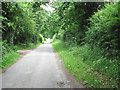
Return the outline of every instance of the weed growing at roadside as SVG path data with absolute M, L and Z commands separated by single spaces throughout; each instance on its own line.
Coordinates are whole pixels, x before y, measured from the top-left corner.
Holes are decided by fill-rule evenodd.
M 19 53 L 17 53 L 17 50 L 19 50 L 32 49 L 38 47 L 41 43 L 35 45 L 34 44 L 28 45 L 22 45 L 10 46 L 12 47 L 8 46 L 7 48 L 3 47 L 4 51 L 4 53 L 2 57 L 2 67 L 1 65 L 2 69 L 3 69 L 7 67 L 13 63 L 20 57 Z M 8 53 L 8 51 L 9 51 L 9 52 Z
M 68 70 L 69 72 L 75 76 L 78 81 L 82 81 L 84 85 L 88 86 L 86 87 L 103 88 L 117 88 L 118 86 L 118 82 L 115 78 L 119 77 L 112 74 L 117 74 L 117 70 L 113 70 L 117 68 L 117 63 L 114 63 L 114 66 L 112 62 L 111 63 L 107 63 L 111 61 L 106 60 L 104 61 L 105 58 L 103 58 L 99 56 L 98 56 L 97 52 L 94 52 L 94 55 L 93 52 L 89 50 L 89 47 L 85 46 L 70 46 L 65 43 L 64 43 L 60 41 L 54 41 L 56 42 L 52 43 L 53 47 L 58 53 L 63 60 L 65 66 Z M 109 71 L 107 67 L 109 66 Z M 100 60 L 95 60 L 98 59 Z M 95 63 L 98 62 L 100 63 Z

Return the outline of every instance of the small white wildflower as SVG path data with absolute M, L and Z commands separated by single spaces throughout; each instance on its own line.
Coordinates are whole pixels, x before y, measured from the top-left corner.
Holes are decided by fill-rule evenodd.
M 71 66 L 69 65 L 68 65 L 69 67 Z

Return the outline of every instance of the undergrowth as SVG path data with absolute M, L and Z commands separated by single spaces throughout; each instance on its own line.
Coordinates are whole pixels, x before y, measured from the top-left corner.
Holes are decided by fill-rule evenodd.
M 14 52 L 10 52 L 12 53 L 9 53 L 5 55 L 4 56 L 2 60 L 2 68 L 6 68 L 7 67 L 13 63 L 20 57 L 19 53 Z
M 105 58 L 100 55 L 97 49 L 93 50 L 95 51 L 90 50 L 88 45 L 82 46 L 75 46 L 77 45 L 72 46 L 68 45 L 69 44 L 61 41 L 56 41 L 52 43 L 53 47 L 57 52 L 63 60 L 65 66 L 71 74 L 73 74 L 76 78 L 76 80 L 80 81 L 84 82 L 83 83 L 86 87 L 97 88 L 118 88 L 118 78 L 119 80 L 118 72 L 119 68 L 118 67 L 117 60 L 109 60 Z
M 17 50 L 21 50 L 32 49 L 37 47 L 42 44 L 40 43 L 35 45 L 34 44 L 26 45 L 16 45 L 15 48 Z
M 5 45 L 2 47 L 3 51 L 4 51 L 2 57 L 2 65 L 0 67 L 2 67 L 2 69 L 6 68 L 7 67 L 13 63 L 20 57 L 19 53 L 17 53 L 18 50 L 22 50 L 31 49 L 38 47 L 41 43 L 37 43 L 39 44 L 34 45 L 36 44 L 25 45 L 24 43 L 24 45 L 20 45 L 10 46 L 4 47 Z

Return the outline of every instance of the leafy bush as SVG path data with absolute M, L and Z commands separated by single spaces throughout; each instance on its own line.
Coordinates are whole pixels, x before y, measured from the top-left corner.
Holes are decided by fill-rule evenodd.
M 111 58 L 116 57 L 114 58 L 118 57 L 119 50 L 119 46 L 118 43 L 120 39 L 119 36 L 119 29 L 118 29 L 120 25 L 120 23 L 118 23 L 119 18 L 118 17 L 118 3 L 116 2 L 114 3 L 107 4 L 106 3 L 105 8 L 104 8 L 100 10 L 94 15 L 90 18 L 89 17 L 90 23 L 90 27 L 89 27 L 87 32 L 86 33 L 86 38 L 85 36 L 86 42 L 92 47 L 90 48 L 97 47 L 104 50 L 105 51 L 100 53 L 106 57 L 110 57 Z
M 52 38 L 51 42 L 55 41 L 56 37 L 57 34 L 54 34 Z
M 77 51 L 75 55 L 80 55 L 78 56 L 82 57 L 83 62 L 91 66 L 96 70 L 101 73 L 109 77 L 111 77 L 116 80 L 118 80 L 119 76 L 118 73 L 120 69 L 118 66 L 118 61 L 119 60 L 115 59 L 110 58 L 112 59 L 108 59 L 102 55 L 101 54 L 100 49 L 99 48 L 95 48 L 92 50 L 91 50 L 89 45 L 85 45 L 81 47 L 78 47 L 76 51 Z
M 9 42 L 8 44 L 6 40 L 3 40 L 2 43 L 2 57 L 4 57 L 4 55 L 9 53 L 12 52 L 16 51 L 17 50 L 16 46 L 10 46 Z
M 44 38 L 42 34 L 39 34 L 40 38 L 39 36 L 39 41 L 42 42 L 44 42 Z

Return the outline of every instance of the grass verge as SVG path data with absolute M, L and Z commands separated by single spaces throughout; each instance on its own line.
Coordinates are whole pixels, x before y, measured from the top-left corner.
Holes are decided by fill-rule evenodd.
M 3 60 L 2 65 L 2 67 L 3 69 L 7 67 L 16 61 L 20 56 L 19 54 L 15 52 L 10 52 L 12 53 L 9 53 L 4 56 L 2 62 Z
M 90 62 L 91 59 L 90 58 L 86 58 L 89 59 L 90 59 L 90 60 L 88 60 L 84 61 L 84 57 L 88 54 L 89 55 L 91 54 L 86 51 L 88 51 L 86 47 L 76 46 L 73 47 L 71 46 L 66 45 L 64 42 L 60 41 L 56 41 L 52 43 L 53 48 L 54 48 L 59 55 L 63 60 L 65 66 L 68 70 L 69 72 L 75 76 L 77 81 L 82 81 L 83 83 L 86 87 L 97 88 L 118 88 L 118 81 L 110 77 L 107 73 L 103 72 L 103 73 L 99 71 L 100 72 L 96 71 L 99 70 L 95 68 L 98 66 L 93 66 L 93 65 L 92 61 Z M 103 69 L 105 65 L 104 64 L 102 68 L 102 66 L 98 69 L 102 70 Z M 92 59 L 94 59 L 96 58 L 92 57 Z M 89 64 L 87 63 L 91 63 L 91 64 Z
M 21 50 L 32 49 L 37 47 L 41 45 L 41 43 L 35 45 L 34 44 L 28 45 L 18 45 L 10 47 L 9 48 L 9 52 L 6 53 L 2 58 L 2 67 L 1 65 L 2 69 L 4 69 L 6 68 L 15 62 L 17 59 L 18 61 L 19 56 L 20 57 L 19 53 L 15 52 L 18 50 Z

